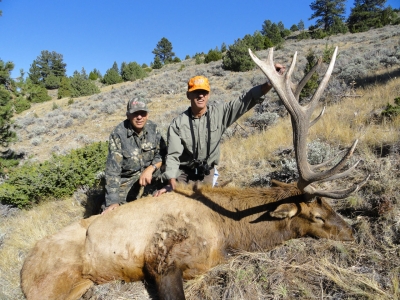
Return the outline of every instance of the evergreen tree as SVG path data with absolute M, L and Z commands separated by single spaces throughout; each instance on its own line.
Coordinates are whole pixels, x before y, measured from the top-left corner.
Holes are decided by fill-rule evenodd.
M 89 78 L 90 80 L 94 80 L 101 79 L 102 77 L 101 73 L 100 72 L 100 71 L 95 68 L 94 67 L 93 72 L 92 70 L 89 74 Z
M 161 57 L 155 56 L 154 63 L 153 61 L 152 68 L 155 69 L 161 69 L 163 65 L 160 58 Z
M 122 78 L 123 76 L 122 73 L 123 75 L 123 70 L 126 66 L 126 62 L 123 62 L 121 63 L 120 74 Z
M 257 51 L 265 49 L 265 37 L 259 31 L 255 31 L 252 38 L 252 43 L 251 45 L 253 50 Z
M 113 71 L 114 70 L 119 74 L 120 73 L 117 62 L 115 60 L 112 67 Z
M 172 45 L 170 41 L 164 37 L 157 43 L 157 44 L 156 48 L 151 52 L 156 55 L 155 56 L 155 60 L 157 56 L 163 64 L 172 62 L 173 58 L 176 54 L 171 50 L 173 49 Z
M 221 45 L 221 51 L 223 54 L 226 50 L 227 52 L 227 47 L 225 43 L 223 42 Z
M 295 24 L 293 24 L 290 28 L 291 31 L 294 32 L 299 30 L 298 26 Z
M 51 98 L 48 94 L 46 88 L 40 85 L 36 84 L 35 85 L 29 77 L 26 81 L 25 90 L 27 94 L 27 98 L 30 102 L 35 103 L 41 103 L 46 101 L 51 100 Z
M 15 133 L 11 131 L 11 119 L 12 115 L 11 94 L 11 90 L 13 85 L 11 77 L 11 73 L 14 68 L 14 64 L 11 62 L 5 62 L 0 59 L 0 145 L 4 147 L 8 146 L 8 143 L 15 137 Z
M 315 27 L 318 28 L 323 28 L 325 32 L 328 32 L 334 24 L 335 18 L 340 18 L 338 19 L 344 20 L 345 8 L 345 4 L 346 0 L 316 0 L 310 4 L 310 7 L 314 12 L 308 20 L 317 19 Z
M 213 61 L 217 61 L 222 59 L 222 54 L 217 48 L 213 50 L 211 48 L 204 58 L 204 63 L 209 63 Z
M 242 40 L 238 39 L 234 43 L 233 45 L 230 45 L 228 50 L 224 56 L 222 65 L 225 70 L 229 70 L 233 71 L 240 72 L 248 71 L 254 68 L 255 65 L 250 56 L 248 52 L 249 45 Z
M 12 112 L 11 99 L 11 95 L 10 91 L 6 90 L 2 84 L 0 87 L 0 146 L 7 147 L 9 142 L 15 137 L 15 133 L 11 129 L 11 122 Z
M 100 92 L 99 88 L 90 80 L 89 80 L 87 75 L 83 67 L 81 72 L 75 71 L 72 77 L 69 79 L 70 83 L 70 89 L 71 97 L 78 97 L 92 95 Z
M 55 51 L 50 52 L 44 49 L 37 58 L 31 65 L 29 72 L 29 77 L 33 84 L 40 84 L 44 85 L 46 78 L 51 74 L 59 78 L 66 76 L 66 65 L 63 61 L 63 56 Z
M 269 38 L 269 40 L 274 44 L 272 45 L 277 45 L 283 42 L 283 39 L 281 34 L 281 30 L 279 26 L 275 23 L 273 23 L 269 20 L 265 20 L 263 24 L 261 33 L 265 36 Z M 282 21 L 280 26 L 282 27 L 283 25 Z
M 304 21 L 302 20 L 300 20 L 297 26 L 298 26 L 298 29 L 299 31 L 303 31 L 305 28 Z
M 303 88 L 300 94 L 300 98 L 306 97 L 310 97 L 314 92 L 318 86 L 318 79 L 319 77 L 316 71 L 307 82 Z M 308 51 L 307 56 L 306 55 L 307 62 L 304 70 L 304 74 L 307 74 L 314 66 L 317 62 L 317 58 L 314 51 L 310 48 Z
M 55 89 L 59 88 L 61 80 L 61 78 L 60 77 L 56 77 L 53 73 L 51 73 L 45 78 L 44 83 L 44 85 L 46 89 Z
M 349 16 L 347 20 L 349 29 L 352 33 L 366 31 L 373 27 L 381 27 L 389 24 L 395 17 L 391 8 L 389 7 L 385 9 L 384 6 L 387 0 L 355 0 L 354 5 Z
M 146 72 L 138 63 L 134 62 L 130 62 L 129 64 L 124 63 L 123 66 L 121 63 L 121 76 L 124 81 L 133 81 L 137 79 L 141 79 L 147 76 Z
M 60 99 L 66 97 L 71 97 L 71 88 L 70 79 L 66 77 L 62 77 L 60 84 L 60 86 L 58 90 L 58 93 L 57 98 Z
M 102 80 L 103 83 L 109 85 L 115 84 L 123 82 L 123 80 L 119 73 L 113 68 L 111 68 L 107 70 Z

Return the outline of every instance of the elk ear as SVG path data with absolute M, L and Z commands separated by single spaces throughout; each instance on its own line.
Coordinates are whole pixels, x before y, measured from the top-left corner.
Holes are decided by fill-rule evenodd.
M 275 210 L 270 212 L 270 216 L 276 218 L 280 219 L 289 218 L 293 217 L 297 212 L 297 208 L 295 204 L 291 203 L 285 203 L 287 204 L 282 204 L 278 206 Z

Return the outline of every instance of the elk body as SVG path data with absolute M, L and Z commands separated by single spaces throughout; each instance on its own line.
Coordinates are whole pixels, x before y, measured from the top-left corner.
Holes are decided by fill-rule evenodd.
M 322 197 L 343 198 L 358 189 L 365 181 L 346 190 L 326 191 L 316 189 L 311 183 L 345 177 L 355 166 L 340 173 L 347 159 L 354 152 L 354 144 L 339 163 L 327 170 L 317 171 L 325 165 L 311 166 L 306 161 L 306 139 L 312 112 L 330 75 L 335 59 L 336 51 L 324 79 L 310 103 L 304 108 L 298 104 L 299 89 L 305 84 L 304 79 L 297 87 L 289 81 L 294 67 L 294 62 L 285 75 L 281 76 L 274 72 L 271 48 L 266 64 L 250 53 L 253 59 L 271 81 L 292 117 L 294 143 L 300 178 L 298 182 L 293 184 L 278 183 L 273 188 L 213 188 L 205 186 L 198 188 L 181 188 L 156 198 L 150 197 L 140 199 L 124 205 L 104 215 L 94 216 L 71 225 L 60 232 L 38 242 L 25 260 L 21 273 L 22 289 L 28 300 L 41 299 L 78 299 L 94 282 L 99 284 L 115 280 L 134 281 L 146 279 L 155 281 L 161 299 L 185 299 L 183 288 L 183 279 L 190 279 L 225 261 L 230 253 L 236 250 L 257 251 L 269 249 L 287 240 L 304 236 L 342 240 L 352 240 L 352 229 L 328 204 Z

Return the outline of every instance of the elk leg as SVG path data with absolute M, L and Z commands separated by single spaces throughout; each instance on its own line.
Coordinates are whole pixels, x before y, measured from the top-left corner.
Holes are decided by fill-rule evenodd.
M 165 273 L 156 276 L 156 284 L 160 300 L 184 300 L 185 298 L 183 287 L 183 281 L 182 272 L 180 268 L 179 268 L 174 264 L 172 264 Z

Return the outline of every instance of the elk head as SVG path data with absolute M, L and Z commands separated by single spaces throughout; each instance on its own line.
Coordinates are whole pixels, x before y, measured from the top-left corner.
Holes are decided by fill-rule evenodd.
M 353 144 L 346 152 L 344 156 L 332 167 L 325 170 L 320 170 L 336 159 L 336 157 L 320 164 L 316 165 L 310 165 L 307 160 L 307 137 L 309 128 L 317 122 L 324 113 L 325 107 L 315 119 L 311 121 L 312 114 L 330 78 L 336 59 L 338 48 L 336 47 L 327 70 L 323 78 L 309 103 L 303 106 L 299 104 L 299 96 L 302 89 L 322 62 L 320 58 L 318 62 L 302 80 L 297 84 L 292 83 L 291 78 L 295 66 L 297 55 L 297 51 L 293 57 L 292 62 L 287 72 L 281 75 L 276 72 L 273 61 L 273 48 L 269 49 L 266 61 L 262 61 L 255 56 L 249 48 L 250 55 L 253 60 L 260 68 L 267 77 L 279 96 L 291 116 L 291 120 L 293 131 L 293 140 L 297 166 L 299 173 L 299 179 L 297 183 L 297 188 L 304 194 L 307 201 L 312 201 L 321 197 L 327 197 L 335 199 L 342 199 L 347 197 L 358 189 L 368 181 L 369 175 L 362 181 L 349 188 L 341 190 L 320 190 L 313 186 L 312 183 L 334 180 L 348 176 L 356 167 L 359 161 L 345 171 L 341 171 L 353 153 L 357 143 L 357 139 Z

